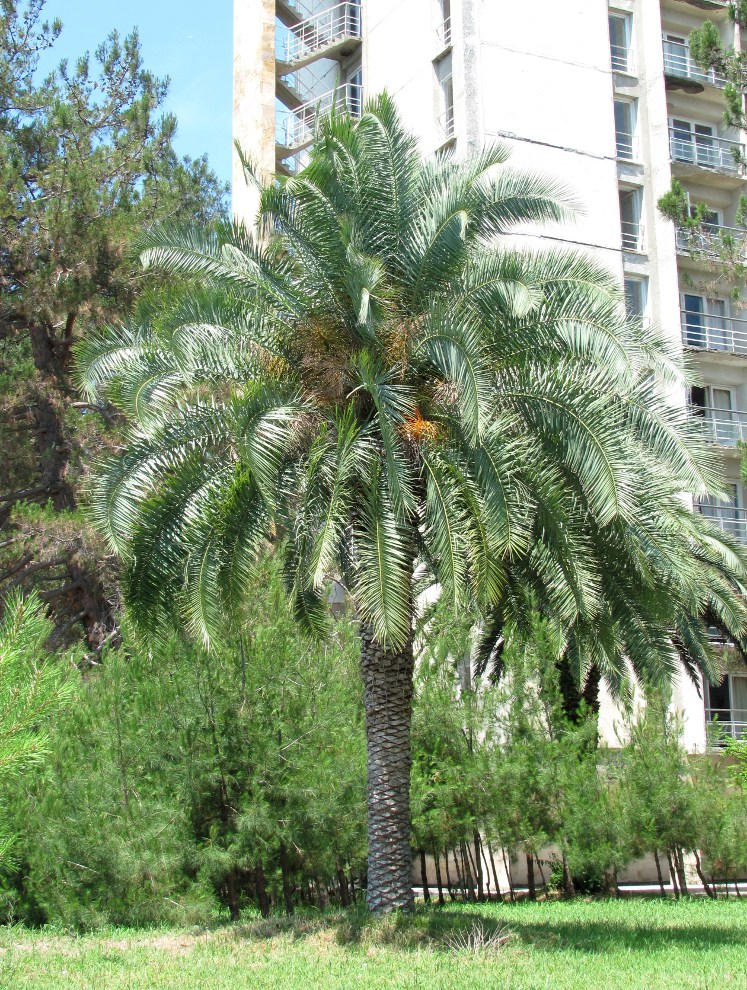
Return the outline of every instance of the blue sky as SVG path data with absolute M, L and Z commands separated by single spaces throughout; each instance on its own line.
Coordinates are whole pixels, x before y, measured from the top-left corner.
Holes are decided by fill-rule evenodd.
M 222 179 L 230 180 L 231 158 L 232 71 L 232 4 L 231 0 L 103 0 L 46 0 L 45 15 L 49 21 L 58 16 L 63 22 L 63 31 L 55 47 L 56 63 L 65 57 L 73 59 L 87 50 L 91 51 L 115 28 L 126 35 L 136 26 L 139 30 L 145 66 L 158 77 L 170 76 L 171 81 L 167 109 L 177 116 L 179 126 L 175 144 L 178 152 L 195 157 L 206 152 L 213 168 Z

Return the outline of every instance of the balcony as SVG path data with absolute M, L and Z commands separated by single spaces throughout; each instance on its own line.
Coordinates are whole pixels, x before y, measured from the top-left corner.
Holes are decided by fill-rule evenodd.
M 728 139 L 709 135 L 689 134 L 685 130 L 669 127 L 670 143 L 670 155 L 673 163 L 690 165 L 700 168 L 739 176 L 743 175 L 744 170 L 740 160 L 744 155 L 744 145 Z
M 690 54 L 689 45 L 668 40 L 663 37 L 664 72 L 667 76 L 677 81 L 687 81 L 696 85 L 692 87 L 696 91 L 702 91 L 704 85 L 707 84 L 722 88 L 726 83 L 726 79 L 718 75 L 711 69 L 705 71 L 694 62 Z
M 747 740 L 747 710 L 741 709 L 729 709 L 705 708 L 706 723 L 709 735 L 713 737 L 711 744 L 717 747 L 723 744 L 724 739 Z
M 701 406 L 691 405 L 690 410 L 691 414 L 702 419 L 706 430 L 712 439 L 722 447 L 735 447 L 737 442 L 747 440 L 747 412 L 719 409 Z
M 676 232 L 676 246 L 679 253 L 705 257 L 713 260 L 728 259 L 747 261 L 747 230 L 740 228 L 734 228 L 713 224 L 704 223 L 690 228 L 677 227 Z
M 442 144 L 446 144 L 455 139 L 455 125 L 454 108 L 450 105 L 438 118 L 438 126 L 440 139 Z
M 359 117 L 361 113 L 361 102 L 360 85 L 345 84 L 293 109 L 282 110 L 276 113 L 275 139 L 276 147 L 276 157 L 280 160 L 294 156 L 307 148 L 313 143 L 315 127 L 318 116 L 328 113 L 334 109 L 349 112 L 352 116 Z
M 616 131 L 616 155 L 619 160 L 628 161 L 639 161 L 637 140 L 634 134 L 623 131 Z
M 452 34 L 451 17 L 447 15 L 436 30 L 437 40 L 437 47 L 439 54 L 449 49 L 452 45 Z
M 610 44 L 610 60 L 612 71 L 618 73 L 630 75 L 635 75 L 635 60 L 632 50 L 628 47 Z
M 361 4 L 354 2 L 343 2 L 312 15 L 287 28 L 284 36 L 280 36 L 276 45 L 276 57 L 278 75 L 285 75 L 320 58 L 340 58 L 350 55 L 361 44 Z
M 623 250 L 627 252 L 641 253 L 645 253 L 645 233 L 643 225 L 637 222 L 623 220 L 621 223 L 621 237 Z
M 740 542 L 747 544 L 747 510 L 742 509 L 731 506 L 724 506 L 711 503 L 695 501 L 694 508 L 718 528 Z
M 682 309 L 681 314 L 681 322 L 682 338 L 684 346 L 699 350 L 711 351 L 747 355 L 747 320 L 709 314 L 692 310 Z
M 694 310 L 683 309 L 679 312 L 682 328 L 682 344 L 698 351 L 722 351 L 728 354 L 747 354 L 747 321 L 728 316 L 713 316 L 707 313 L 701 313 Z

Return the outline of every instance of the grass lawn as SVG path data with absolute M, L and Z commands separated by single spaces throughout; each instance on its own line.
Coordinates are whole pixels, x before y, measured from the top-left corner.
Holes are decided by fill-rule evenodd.
M 296 919 L 291 925 L 280 919 L 241 923 L 209 930 L 118 930 L 80 937 L 19 929 L 0 929 L 0 987 L 4 990 L 47 990 L 70 987 L 91 990 L 240 990 L 307 988 L 311 990 L 383 990 L 389 988 L 540 990 L 614 990 L 747 990 L 747 900 L 681 902 L 638 899 L 634 900 L 503 905 L 462 905 L 418 911 L 414 918 L 391 918 L 373 922 L 355 913 Z

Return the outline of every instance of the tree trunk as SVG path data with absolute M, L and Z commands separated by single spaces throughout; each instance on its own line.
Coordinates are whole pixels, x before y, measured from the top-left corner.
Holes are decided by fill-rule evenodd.
M 563 852 L 562 859 L 562 878 L 563 896 L 567 898 L 575 897 L 576 892 L 573 880 L 568 864 L 565 852 Z
M 665 896 L 665 890 L 660 860 L 659 858 L 658 851 L 654 849 L 655 866 L 656 864 L 658 882 L 660 889 L 661 896 Z
M 427 875 L 426 856 L 425 852 L 422 848 L 419 855 L 420 861 L 421 881 L 424 903 L 430 903 L 431 899 Z
M 490 863 L 496 890 L 496 899 L 502 899 L 502 894 L 497 872 L 492 846 L 492 845 L 489 841 L 487 845 Z
M 482 902 L 485 898 L 481 840 L 479 833 L 475 828 L 473 834 L 474 850 L 476 873 L 478 901 Z
M 347 880 L 343 866 L 338 859 L 336 869 L 339 890 L 341 903 L 344 908 L 349 907 L 351 902 L 349 889 Z
M 477 901 L 474 883 L 471 860 L 470 861 L 469 851 L 465 842 L 460 843 L 460 851 L 462 862 L 462 866 L 465 878 L 467 901 Z
M 411 876 L 410 816 L 411 729 L 414 663 L 412 641 L 400 650 L 388 650 L 376 642 L 369 627 L 362 625 L 360 629 L 362 670 L 366 719 L 368 788 L 368 908 L 377 913 L 397 910 L 412 911 L 414 907 Z
M 230 917 L 232 921 L 237 921 L 240 916 L 239 900 L 238 895 L 236 871 L 233 867 L 228 873 L 225 883 L 226 898 L 229 909 Z
M 682 847 L 675 847 L 674 856 L 680 890 L 683 895 L 687 897 L 689 893 L 687 883 L 684 861 L 684 856 Z
M 677 877 L 673 858 L 671 850 L 667 848 L 667 856 L 670 874 L 670 882 L 672 886 L 675 898 L 675 899 L 679 899 L 680 893 L 677 881 Z
M 282 885 L 284 902 L 286 913 L 289 917 L 294 914 L 294 907 L 292 895 L 292 890 L 290 878 L 290 866 L 287 848 L 284 842 L 280 843 L 280 862 L 282 878 Z
M 502 847 L 502 853 L 507 879 L 508 879 L 510 900 L 515 902 L 515 892 L 513 883 L 513 879 L 511 871 L 510 863 L 507 858 L 505 847 Z
M 434 849 L 433 854 L 434 859 L 436 880 L 438 892 L 438 903 L 442 907 L 445 903 L 440 862 L 440 851 Z
M 715 884 L 713 888 L 709 885 L 703 871 L 700 856 L 698 850 L 694 850 L 696 869 L 704 889 L 709 898 L 716 899 Z M 727 890 L 728 888 L 728 881 L 727 883 Z
M 270 913 L 270 906 L 269 899 L 267 894 L 265 876 L 261 861 L 255 868 L 254 873 L 255 889 L 260 911 L 263 917 L 268 917 Z
M 454 888 L 450 873 L 449 863 L 448 846 L 445 850 L 445 863 L 448 893 L 452 902 L 455 900 Z
M 526 856 L 528 894 L 529 900 L 536 901 L 536 886 L 535 881 L 534 858 L 532 854 L 528 853 Z

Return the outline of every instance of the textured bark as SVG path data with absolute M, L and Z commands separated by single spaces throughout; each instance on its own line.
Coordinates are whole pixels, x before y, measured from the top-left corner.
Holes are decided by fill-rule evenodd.
M 362 626 L 360 632 L 362 669 L 366 718 L 368 787 L 368 908 L 375 912 L 386 912 L 399 909 L 412 912 L 414 906 L 411 879 L 410 818 L 411 727 L 414 661 L 411 641 L 400 651 L 387 650 L 376 642 L 370 627 Z

